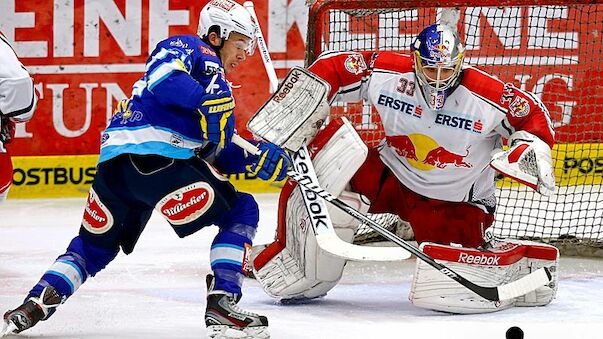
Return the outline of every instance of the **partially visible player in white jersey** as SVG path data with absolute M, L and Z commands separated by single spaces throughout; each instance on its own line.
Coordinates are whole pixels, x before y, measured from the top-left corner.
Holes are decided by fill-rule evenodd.
M 15 123 L 27 122 L 33 115 L 37 102 L 37 96 L 35 92 L 33 80 L 27 70 L 20 61 L 4 35 L 0 32 L 0 202 L 5 200 L 12 182 L 12 173 L 13 169 L 9 151 L 7 150 L 6 146 L 14 136 Z
M 484 241 L 486 230 L 493 224 L 496 205 L 495 192 L 495 170 L 507 175 L 545 195 L 553 194 L 555 185 L 551 148 L 554 143 L 554 134 L 547 109 L 537 97 L 476 68 L 464 65 L 464 48 L 456 32 L 447 25 L 434 24 L 427 27 L 417 36 L 411 46 L 412 55 L 389 52 L 334 52 L 323 54 L 308 69 L 331 85 L 330 101 L 349 102 L 367 101 L 377 110 L 386 135 L 378 147 L 369 150 L 357 168 L 330 168 L 328 176 L 332 181 L 347 180 L 348 193 L 359 194 L 362 199 L 352 199 L 355 203 L 367 198 L 370 203 L 368 213 L 394 213 L 410 223 L 417 241 L 426 253 L 439 260 L 450 262 L 450 266 L 479 282 L 496 285 L 520 278 L 535 268 L 547 266 L 554 271 L 558 258 L 558 250 L 552 246 L 514 241 Z M 464 313 L 494 311 L 510 306 L 528 306 L 548 304 L 554 297 L 556 290 L 556 276 L 550 285 L 537 290 L 530 296 L 500 303 L 488 302 L 422 262 L 418 261 L 410 298 L 415 305 L 439 310 Z M 319 255 L 309 259 L 307 244 L 305 251 L 292 247 L 299 242 L 299 225 L 279 225 L 277 237 L 285 247 L 305 272 L 296 272 L 297 277 L 263 285 L 269 294 L 286 299 L 315 297 L 325 294 L 341 276 L 343 264 L 331 269 L 340 271 L 326 279 L 316 278 L 319 273 L 307 273 L 310 266 L 314 272 L 321 272 L 327 259 Z M 321 156 L 322 148 L 337 128 L 324 128 L 309 148 L 318 150 L 313 160 L 317 173 L 334 161 Z M 256 256 L 256 271 L 269 266 L 278 258 L 273 246 Z M 296 208 L 286 205 L 286 216 L 279 223 L 289 223 Z M 508 150 L 502 151 L 503 139 L 507 139 Z M 329 153 L 353 157 L 343 151 Z

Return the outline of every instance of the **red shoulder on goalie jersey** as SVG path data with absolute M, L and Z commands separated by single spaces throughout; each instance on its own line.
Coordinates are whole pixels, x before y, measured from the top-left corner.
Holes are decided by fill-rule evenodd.
M 497 273 L 492 279 L 481 283 L 495 284 L 516 280 L 538 268 L 547 266 L 553 271 L 557 263 L 557 250 L 552 246 L 530 243 L 484 241 L 485 231 L 493 224 L 496 205 L 495 169 L 545 194 L 551 194 L 555 188 L 551 154 L 554 136 L 546 107 L 532 94 L 519 89 L 475 68 L 464 65 L 465 50 L 455 31 L 447 26 L 435 24 L 427 27 L 413 41 L 410 55 L 391 52 L 332 52 L 321 55 L 308 69 L 331 85 L 329 99 L 333 102 L 369 102 L 378 113 L 386 135 L 377 147 L 362 153 L 340 149 L 345 142 L 341 134 L 353 134 L 355 130 L 341 128 L 335 133 L 328 127 L 315 138 L 341 138 L 318 149 L 313 161 L 320 184 L 347 188 L 331 193 L 373 214 L 391 213 L 410 223 L 418 243 L 428 246 L 433 256 L 454 266 L 461 265 L 471 278 L 477 279 L 491 271 Z M 264 284 L 270 294 L 285 298 L 312 297 L 323 295 L 335 285 L 343 269 L 343 263 L 312 254 L 316 243 L 310 239 L 312 231 L 302 237 L 296 220 L 301 220 L 298 197 L 281 196 L 285 217 L 281 219 L 277 237 L 286 247 L 272 259 L 263 262 L 259 277 L 276 277 L 275 271 L 284 265 L 290 269 L 281 275 L 295 274 L 295 279 L 284 278 Z M 538 290 L 529 303 L 514 300 L 500 304 L 489 302 L 473 295 L 455 282 L 427 266 L 418 265 L 410 298 L 416 305 L 440 310 L 464 313 L 494 311 L 513 305 L 545 305 L 553 299 L 556 291 L 555 282 Z M 428 294 L 436 282 L 451 289 L 447 296 Z M 357 166 L 332 167 L 340 158 L 362 160 Z M 323 272 L 327 266 L 331 269 L 329 276 L 305 274 L 308 270 Z M 296 246 L 306 247 L 305 256 L 300 258 Z M 509 150 L 500 149 L 504 139 L 509 139 Z M 346 238 L 345 227 L 339 224 L 340 232 Z M 289 265 L 299 261 L 298 269 Z M 298 242 L 282 241 L 291 238 Z

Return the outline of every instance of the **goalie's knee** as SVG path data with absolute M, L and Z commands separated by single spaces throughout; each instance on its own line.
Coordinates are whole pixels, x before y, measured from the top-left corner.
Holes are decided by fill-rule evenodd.
M 551 302 L 555 297 L 557 289 L 557 277 L 558 251 L 554 246 L 532 242 L 510 240 L 495 242 L 494 246 L 484 251 L 471 248 L 463 248 L 431 243 L 422 243 L 421 248 L 424 252 L 475 284 L 486 286 L 498 286 L 515 281 L 540 268 L 546 267 L 551 271 L 552 279 L 550 283 L 515 299 L 500 301 L 490 301 L 483 298 L 451 279 L 421 260 L 417 260 L 416 268 L 409 297 L 410 301 L 416 306 L 441 311 L 455 313 L 482 313 L 499 311 L 514 306 L 544 306 Z

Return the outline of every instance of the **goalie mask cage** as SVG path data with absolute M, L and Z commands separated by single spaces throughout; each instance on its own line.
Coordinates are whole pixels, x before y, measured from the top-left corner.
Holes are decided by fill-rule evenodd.
M 566 255 L 603 256 L 603 93 L 603 72 L 600 65 L 603 54 L 603 1 L 531 1 L 525 0 L 505 1 L 434 1 L 319 0 L 310 7 L 306 60 L 310 65 L 321 52 L 353 50 L 391 50 L 409 54 L 412 39 L 427 25 L 444 20 L 455 26 L 466 49 L 465 63 L 475 66 L 540 97 L 548 108 L 555 128 L 557 144 L 553 150 L 557 189 L 552 197 L 544 197 L 506 178 L 498 178 L 496 221 L 492 228 L 495 235 L 510 238 L 535 240 L 554 244 Z M 383 133 L 377 113 L 368 105 L 361 103 L 348 103 L 332 107 L 332 115 L 345 115 L 350 119 L 369 146 L 374 146 L 382 139 Z M 357 238 L 367 237 L 368 229 L 361 227 L 357 233 Z M 377 217 L 393 219 L 382 215 Z

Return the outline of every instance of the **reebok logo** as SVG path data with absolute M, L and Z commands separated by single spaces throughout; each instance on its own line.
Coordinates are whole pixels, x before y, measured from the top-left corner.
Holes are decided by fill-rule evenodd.
M 461 263 L 472 264 L 482 265 L 486 265 L 490 266 L 499 265 L 500 256 L 488 256 L 483 254 L 477 255 L 473 255 L 465 253 L 460 253 L 457 261 Z
M 302 71 L 296 70 L 291 73 L 290 77 L 287 77 L 284 82 L 279 89 L 273 100 L 277 103 L 279 103 L 292 91 L 295 84 L 296 83 L 300 80 L 300 76 L 302 75 Z
M 313 170 L 311 163 L 310 156 L 303 150 L 299 150 L 294 156 L 294 161 L 295 169 L 298 171 L 299 175 L 293 175 L 293 179 L 299 183 L 303 193 L 303 197 L 306 203 L 306 208 L 308 212 L 311 222 L 315 229 L 327 229 L 332 228 L 331 223 L 325 204 L 318 201 L 318 196 L 328 200 L 325 196 L 330 196 L 329 192 L 321 191 L 321 193 L 317 193 L 303 186 L 302 183 L 314 187 L 319 188 L 314 181 L 308 174 Z

